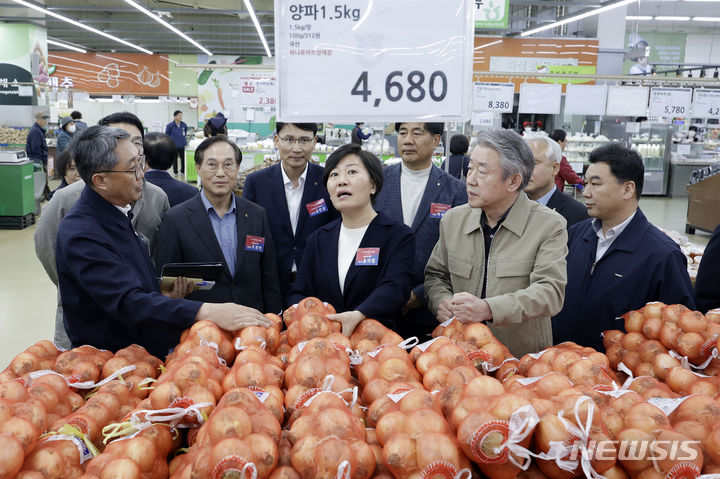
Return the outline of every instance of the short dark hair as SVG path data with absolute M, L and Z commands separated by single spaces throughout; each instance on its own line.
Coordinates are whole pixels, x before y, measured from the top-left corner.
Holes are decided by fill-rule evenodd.
M 433 135 L 442 135 L 444 130 L 444 123 L 434 122 L 426 122 L 422 124 L 424 125 L 424 129 L 429 132 Z M 410 123 L 408 122 L 395 122 L 395 131 L 398 132 L 400 128 L 403 123 Z
M 82 116 L 81 112 L 77 111 L 73 111 L 70 115 L 74 120 L 78 120 L 82 118 Z
M 634 181 L 636 190 L 635 193 L 638 200 L 640 199 L 643 187 L 644 179 L 644 166 L 641 156 L 635 151 L 616 143 L 611 143 L 600 147 L 592 151 L 589 156 L 589 161 L 591 164 L 600 163 L 605 163 L 609 166 L 611 174 L 617 179 L 618 183 L 623 183 L 627 181 Z
M 383 185 L 383 174 L 381 162 L 377 156 L 370 152 L 362 149 L 360 145 L 354 144 L 346 144 L 338 148 L 327 157 L 323 177 L 324 184 L 326 188 L 330 174 L 337 166 L 342 159 L 349 155 L 354 154 L 358 156 L 361 160 L 375 186 L 375 192 L 371 196 L 371 200 L 374 204 L 375 199 L 381 190 Z
M 557 142 L 561 142 L 566 140 L 567 136 L 567 134 L 565 130 L 561 129 L 555 129 L 550 135 L 551 139 Z
M 141 134 L 141 136 L 143 139 L 145 134 L 143 125 L 140 119 L 135 115 L 129 112 L 125 111 L 126 112 L 117 112 L 109 115 L 99 120 L 98 125 L 103 126 L 107 126 L 111 124 L 124 123 L 132 124 L 138 128 Z
M 150 132 L 144 137 L 143 146 L 147 164 L 150 168 L 160 170 L 166 170 L 172 166 L 177 156 L 177 148 L 174 142 L 170 136 L 166 134 L 158 132 Z
M 276 131 L 278 135 L 279 135 L 283 128 L 287 125 L 293 125 L 301 130 L 305 131 L 312 132 L 313 136 L 316 136 L 318 130 L 317 123 L 294 123 L 276 122 Z
M 55 162 L 55 170 L 61 178 L 65 176 L 70 165 L 73 160 L 72 156 L 70 153 L 70 149 L 66 149 L 58 156 Z
M 690 127 L 689 125 L 688 131 L 693 131 L 697 132 L 698 130 L 697 126 L 693 125 L 691 125 Z
M 461 134 L 457 134 L 451 138 L 449 147 L 451 154 L 458 154 L 458 155 L 467 153 L 469 146 L 469 141 L 466 135 Z
M 225 124 L 219 131 L 210 121 L 206 121 L 203 128 L 203 132 L 205 137 L 211 137 L 219 135 L 227 135 L 227 127 Z
M 211 146 L 216 143 L 225 143 L 231 146 L 235 155 L 235 160 L 238 165 L 242 162 L 242 154 L 236 143 L 232 142 L 229 138 L 224 135 L 219 135 L 207 138 L 195 149 L 195 163 L 198 165 L 202 165 L 204 158 L 205 151 Z
M 173 114 L 173 117 L 177 116 L 177 115 L 182 113 L 182 111 L 180 110 L 175 110 Z

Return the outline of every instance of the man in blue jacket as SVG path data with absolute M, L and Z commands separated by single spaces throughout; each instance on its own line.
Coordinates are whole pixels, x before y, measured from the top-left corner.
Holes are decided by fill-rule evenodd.
M 377 196 L 375 209 L 384 213 L 396 221 L 403 222 L 413 230 L 416 242 L 414 267 L 415 275 L 415 283 L 402 320 L 398 322 L 398 333 L 404 337 L 417 336 L 422 340 L 438 325 L 438 321 L 427 307 L 424 284 L 425 278 L 425 267 L 434 247 L 438 240 L 440 219 L 449 209 L 467 203 L 467 194 L 465 186 L 461 181 L 433 165 L 432 160 L 433 153 L 440 141 L 444 127 L 444 123 L 403 123 L 395 123 L 395 129 L 398 133 L 398 149 L 403 163 L 384 168 L 384 187 Z
M 300 265 L 308 236 L 339 216 L 333 206 L 323 181 L 324 168 L 309 162 L 316 143 L 317 123 L 287 123 L 277 122 L 274 140 L 280 157 L 280 163 L 251 174 L 246 178 L 243 189 L 243 198 L 262 206 L 266 211 L 276 252 L 277 268 L 284 308 L 288 306 L 287 299 L 299 265 Z
M 175 144 L 171 138 L 165 134 L 157 132 L 151 132 L 144 136 L 143 144 L 147 164 L 149 168 L 145 173 L 145 179 L 159 187 L 167 194 L 170 206 L 173 207 L 193 197 L 198 193 L 198 189 L 186 183 L 173 178 L 167 171 L 174 163 L 177 156 L 177 152 Z
M 682 304 L 694 310 L 693 290 L 686 268 L 685 257 L 673 241 L 649 222 L 638 206 L 643 185 L 644 169 L 641 157 L 634 151 L 613 143 L 594 150 L 589 157 L 590 165 L 586 173 L 587 185 L 583 193 L 590 218 L 577 224 L 569 229 L 568 278 L 563 309 L 553 320 L 553 339 L 555 344 L 571 341 L 603 351 L 601 332 L 611 329 L 623 329 L 623 322 L 615 319 L 628 311 L 639 309 L 652 300 L 671 304 Z
M 47 174 L 48 149 L 45 134 L 49 117 L 48 113 L 38 112 L 35 116 L 36 121 L 28 132 L 26 143 L 26 154 L 28 158 L 34 162 L 36 171 L 43 171 Z M 42 196 L 49 197 L 50 190 L 47 184 Z
M 173 114 L 174 120 L 166 125 L 165 133 L 171 137 L 175 143 L 177 150 L 177 154 L 173 166 L 173 171 L 176 176 L 178 172 L 178 157 L 180 161 L 180 168 L 182 173 L 185 174 L 185 147 L 187 143 L 186 137 L 187 131 L 187 124 L 181 120 L 183 116 L 181 110 L 176 110 Z
M 102 126 L 93 126 L 83 131 L 70 148 L 85 185 L 81 197 L 62 221 L 57 236 L 57 273 L 64 314 L 65 327 L 73 347 L 86 344 L 115 351 L 137 343 L 163 360 L 169 349 L 178 343 L 182 330 L 189 327 L 197 320 L 211 320 L 222 328 L 232 331 L 251 325 L 268 326 L 268 321 L 258 312 L 236 304 L 210 304 L 181 299 L 191 291 L 185 279 L 177 278 L 172 289 L 161 292 L 147 249 L 131 224 L 130 205 L 142 196 L 144 159 L 130 140 L 130 134 L 124 130 Z

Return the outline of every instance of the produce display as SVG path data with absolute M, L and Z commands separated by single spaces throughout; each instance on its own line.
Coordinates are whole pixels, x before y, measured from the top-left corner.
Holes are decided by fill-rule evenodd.
M 0 127 L 0 145 L 25 145 L 30 128 L 10 127 Z
M 182 334 L 181 342 L 163 362 L 134 345 L 114 353 L 85 346 L 62 352 L 45 340 L 17 355 L 0 375 L 0 478 L 164 479 L 237 478 L 288 479 L 346 479 L 577 478 L 680 479 L 720 473 L 720 309 L 703 315 L 679 305 L 652 303 L 623 315 L 624 329 L 604 332 L 605 353 L 568 342 L 516 359 L 481 323 L 465 324 L 452 320 L 437 327 L 431 340 L 418 345 L 417 338 L 404 339 L 373 319 L 364 320 L 349 338 L 341 335 L 339 324 L 326 318 L 335 309 L 315 298 L 307 298 L 279 316 L 268 314 L 269 328 L 250 327 L 232 334 L 207 321 L 197 322 Z

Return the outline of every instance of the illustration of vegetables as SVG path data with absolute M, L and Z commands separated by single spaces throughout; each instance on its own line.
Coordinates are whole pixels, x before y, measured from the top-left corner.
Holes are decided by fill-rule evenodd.
M 220 104 L 222 110 L 226 110 L 225 109 L 224 101 L 222 95 L 222 90 L 219 83 L 217 79 L 213 79 L 213 82 L 217 90 L 217 97 Z
M 214 70 L 210 69 L 205 69 L 198 77 L 198 85 L 205 85 L 210 78 Z M 213 60 L 208 63 L 211 64 L 215 64 L 217 63 Z

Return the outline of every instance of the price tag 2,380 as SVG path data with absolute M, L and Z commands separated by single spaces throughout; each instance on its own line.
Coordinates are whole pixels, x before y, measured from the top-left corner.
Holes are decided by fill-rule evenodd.
M 357 122 L 359 117 L 366 121 L 465 121 L 470 117 L 474 4 L 472 0 L 414 0 L 412 9 L 424 13 L 413 17 L 413 22 L 397 22 L 407 16 L 407 2 L 356 0 L 275 0 L 276 61 L 279 84 L 278 121 L 340 121 Z M 308 84 L 322 96 L 307 94 Z
M 657 117 L 686 117 L 690 116 L 690 111 L 692 92 L 692 88 L 665 88 L 659 87 L 657 88 L 652 88 L 650 94 L 649 115 Z

